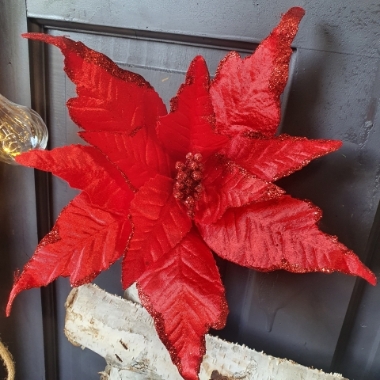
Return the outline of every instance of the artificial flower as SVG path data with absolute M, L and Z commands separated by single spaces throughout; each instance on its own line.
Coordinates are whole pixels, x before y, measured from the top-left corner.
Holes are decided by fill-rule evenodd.
M 223 286 L 213 254 L 246 267 L 262 271 L 282 269 L 297 273 L 338 271 L 362 277 L 373 284 L 377 281 L 372 272 L 362 264 L 357 256 L 334 237 L 321 232 L 316 225 L 322 212 L 309 202 L 292 198 L 273 182 L 301 168 L 314 159 L 336 150 L 342 142 L 330 140 L 313 140 L 276 134 L 280 119 L 280 96 L 287 82 L 292 42 L 304 13 L 301 8 L 292 8 L 282 18 L 279 24 L 250 57 L 243 59 L 235 52 L 228 54 L 221 62 L 211 84 L 205 60 L 199 55 L 191 62 L 185 81 L 171 102 L 170 113 L 150 84 L 141 76 L 119 68 L 107 57 L 65 37 L 55 37 L 43 34 L 25 34 L 27 38 L 44 41 L 60 48 L 65 57 L 65 72 L 76 85 L 78 96 L 67 103 L 70 115 L 83 131 L 79 134 L 89 145 L 74 145 L 56 148 L 50 151 L 32 151 L 16 157 L 20 164 L 51 172 L 82 191 L 64 208 L 51 232 L 40 242 L 34 255 L 16 280 L 10 296 L 7 314 L 16 295 L 23 290 L 48 284 L 59 276 L 69 276 L 72 285 L 77 286 L 90 281 L 123 255 L 122 280 L 124 288 L 136 282 L 142 302 L 154 319 L 157 331 L 184 379 L 197 380 L 201 361 L 205 351 L 205 335 L 210 328 L 223 328 L 228 311 Z

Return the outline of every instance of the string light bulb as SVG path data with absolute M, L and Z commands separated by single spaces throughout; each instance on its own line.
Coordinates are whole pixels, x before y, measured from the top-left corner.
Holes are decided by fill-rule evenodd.
M 33 110 L 27 107 L 13 103 L 0 94 L 0 161 L 10 164 L 16 164 L 15 159 L 16 156 L 32 149 L 45 149 L 47 144 L 48 136 L 48 131 L 46 126 L 40 115 Z

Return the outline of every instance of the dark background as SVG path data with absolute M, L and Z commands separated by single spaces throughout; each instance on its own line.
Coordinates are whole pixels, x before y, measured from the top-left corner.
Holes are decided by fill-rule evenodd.
M 379 198 L 380 156 L 380 130 L 378 108 L 380 85 L 379 66 L 380 2 L 365 0 L 316 0 L 312 1 L 272 0 L 240 1 L 216 0 L 200 1 L 164 0 L 158 6 L 156 1 L 46 0 L 11 1 L 0 0 L 0 92 L 11 100 L 34 108 L 46 118 L 50 133 L 50 147 L 79 141 L 76 135 L 77 128 L 68 117 L 64 102 L 75 94 L 74 87 L 66 78 L 62 69 L 62 57 L 57 49 L 44 47 L 40 44 L 29 45 L 18 36 L 26 30 L 68 35 L 108 55 L 122 67 L 141 73 L 151 82 L 166 102 L 175 94 L 190 61 L 197 54 L 204 55 L 213 74 L 220 59 L 232 48 L 247 53 L 255 48 L 277 23 L 282 13 L 292 6 L 303 6 L 307 12 L 295 41 L 289 84 L 284 94 L 282 132 L 305 137 L 340 139 L 345 143 L 342 149 L 316 161 L 279 183 L 294 197 L 309 199 L 324 210 L 321 230 L 339 237 L 340 241 L 356 252 L 376 274 L 380 274 L 379 219 L 376 215 Z M 231 312 L 226 329 L 218 333 L 224 338 L 276 356 L 289 358 L 305 365 L 338 372 L 351 379 L 380 379 L 380 287 L 372 287 L 352 277 L 339 274 L 314 274 L 296 275 L 280 271 L 266 274 L 252 271 L 227 263 L 221 263 Z M 17 379 L 96 379 L 105 365 L 104 359 L 89 351 L 72 346 L 63 335 L 64 302 L 70 290 L 67 279 L 61 279 L 48 288 L 30 290 L 17 297 L 10 319 L 3 316 L 15 269 L 21 269 L 31 256 L 39 239 L 48 229 L 61 209 L 75 194 L 65 183 L 25 168 L 0 164 L 0 310 L 0 334 L 16 359 Z M 121 294 L 120 269 L 117 264 L 97 278 L 97 283 L 110 292 Z

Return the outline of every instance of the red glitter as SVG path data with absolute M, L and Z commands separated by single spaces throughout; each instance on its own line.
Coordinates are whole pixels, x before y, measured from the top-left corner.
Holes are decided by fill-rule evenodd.
M 194 217 L 194 209 L 196 202 L 200 197 L 203 188 L 201 184 L 202 178 L 203 165 L 201 163 L 202 159 L 202 155 L 199 153 L 194 154 L 190 152 L 186 154 L 186 161 L 184 162 L 177 161 L 175 166 L 178 171 L 176 175 L 176 181 L 174 184 L 174 188 L 173 193 L 175 198 L 182 201 L 185 206 L 186 206 L 188 215 L 192 218 Z

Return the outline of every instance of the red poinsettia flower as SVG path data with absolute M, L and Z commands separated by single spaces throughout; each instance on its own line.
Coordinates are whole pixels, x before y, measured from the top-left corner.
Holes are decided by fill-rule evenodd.
M 50 172 L 68 181 L 71 186 L 83 190 L 62 211 L 53 229 L 39 244 L 34 255 L 14 284 L 7 308 L 8 315 L 15 296 L 23 290 L 48 284 L 59 276 L 69 276 L 73 286 L 89 282 L 124 254 L 122 283 L 125 288 L 136 282 L 143 304 L 154 318 L 158 333 L 183 377 L 190 380 L 197 379 L 201 360 L 205 350 L 204 336 L 210 327 L 219 328 L 224 326 L 227 313 L 224 290 L 212 252 L 230 261 L 261 271 L 281 269 L 299 273 L 319 271 L 326 272 L 338 271 L 360 276 L 375 285 L 376 279 L 372 272 L 362 264 L 356 255 L 333 237 L 320 232 L 316 224 L 321 217 L 321 211 L 311 203 L 292 198 L 272 182 L 301 168 L 313 159 L 338 149 L 342 143 L 330 140 L 312 140 L 275 134 L 280 120 L 280 96 L 287 82 L 291 45 L 304 11 L 300 8 L 292 8 L 283 17 L 280 23 L 250 57 L 241 59 L 237 53 L 229 53 L 220 64 L 215 79 L 210 83 L 206 63 L 200 55 L 193 60 L 176 97 L 172 99 L 169 114 L 157 93 L 141 76 L 119 68 L 107 57 L 65 37 L 54 37 L 42 34 L 25 34 L 29 38 L 40 40 L 57 46 L 65 56 L 65 71 L 77 87 L 78 96 L 67 103 L 71 118 L 84 130 L 79 134 L 90 146 L 72 145 L 45 151 L 32 151 L 16 157 L 19 163 Z

